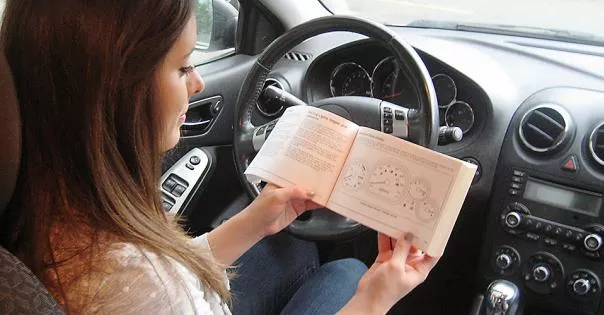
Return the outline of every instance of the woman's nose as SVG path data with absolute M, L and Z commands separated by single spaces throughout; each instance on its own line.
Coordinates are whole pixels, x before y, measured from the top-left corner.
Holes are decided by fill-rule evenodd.
M 195 68 L 189 75 L 189 88 L 188 86 L 189 97 L 202 91 L 204 90 L 205 84 L 203 80 Z

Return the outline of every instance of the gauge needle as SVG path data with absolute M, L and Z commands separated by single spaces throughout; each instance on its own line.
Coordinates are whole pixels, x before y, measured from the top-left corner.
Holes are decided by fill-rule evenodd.
M 384 98 L 387 99 L 388 99 L 400 96 L 403 93 L 399 92 L 398 93 L 394 93 L 389 95 L 385 95 Z

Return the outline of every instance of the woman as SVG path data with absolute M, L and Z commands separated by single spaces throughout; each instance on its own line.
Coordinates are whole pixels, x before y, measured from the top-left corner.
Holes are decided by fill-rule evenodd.
M 8 214 L 12 223 L 3 243 L 26 263 L 43 282 L 68 313 L 200 313 L 229 314 L 230 293 L 224 270 L 260 240 L 281 230 L 313 205 L 309 200 L 313 194 L 298 188 L 280 188 L 270 185 L 242 212 L 211 232 L 191 240 L 162 209 L 157 189 L 161 154 L 175 146 L 179 139 L 179 128 L 184 120 L 189 97 L 203 89 L 203 82 L 188 59 L 197 39 L 192 0 L 89 1 L 79 0 L 46 1 L 16 0 L 7 2 L 1 36 L 7 58 L 14 74 L 24 128 L 22 166 L 17 189 Z M 437 260 L 410 249 L 410 235 L 396 242 L 380 235 L 378 259 L 340 306 L 342 314 L 384 314 L 392 305 L 425 279 Z M 313 303 L 313 288 L 303 284 L 283 311 L 290 314 L 294 312 L 332 312 Z

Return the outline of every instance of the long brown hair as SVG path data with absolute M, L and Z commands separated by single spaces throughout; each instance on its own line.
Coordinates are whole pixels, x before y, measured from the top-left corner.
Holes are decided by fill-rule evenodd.
M 155 72 L 193 14 L 193 0 L 111 0 L 102 1 L 68 0 L 52 1 L 8 0 L 0 37 L 14 76 L 23 125 L 23 141 L 22 164 L 16 192 L 7 214 L 9 221 L 2 229 L 3 233 L 10 229 L 3 242 L 15 253 L 48 285 L 52 282 L 44 271 L 54 264 L 52 244 L 49 239 L 51 227 L 58 223 L 79 232 L 89 230 L 91 239 L 99 232 L 109 233 L 122 241 L 130 242 L 181 262 L 199 277 L 203 284 L 217 291 L 221 298 L 228 299 L 230 295 L 221 280 L 222 268 L 210 259 L 208 252 L 201 252 L 187 245 L 187 237 L 165 214 L 161 206 L 158 188 L 161 154 L 161 133 L 164 129 L 154 107 L 152 84 Z

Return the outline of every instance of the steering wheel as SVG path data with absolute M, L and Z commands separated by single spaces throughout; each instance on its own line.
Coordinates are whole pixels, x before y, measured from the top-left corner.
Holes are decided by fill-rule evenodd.
M 253 134 L 256 128 L 251 120 L 255 105 L 262 91 L 265 80 L 275 63 L 298 44 L 314 36 L 329 32 L 344 31 L 357 33 L 375 40 L 388 49 L 411 84 L 417 97 L 418 107 L 407 111 L 407 139 L 419 145 L 434 149 L 438 140 L 438 129 L 439 125 L 437 100 L 431 78 L 423 62 L 413 48 L 395 33 L 382 25 L 362 18 L 334 15 L 315 19 L 294 27 L 271 43 L 258 58 L 243 82 L 236 104 L 234 134 L 234 154 L 237 174 L 249 195 L 253 198 L 258 196 L 260 187 L 247 181 L 244 172 L 256 153 L 253 143 Z M 301 238 L 315 240 L 327 240 L 350 239 L 364 231 L 365 227 L 354 221 L 343 217 L 326 209 L 319 209 L 310 212 L 309 216 L 304 215 L 289 226 L 288 231 Z M 380 107 L 389 103 L 378 99 L 367 97 L 340 96 L 326 99 L 310 104 L 336 113 L 358 124 L 379 130 L 382 121 Z M 300 100 L 296 100 L 296 104 L 305 104 Z

